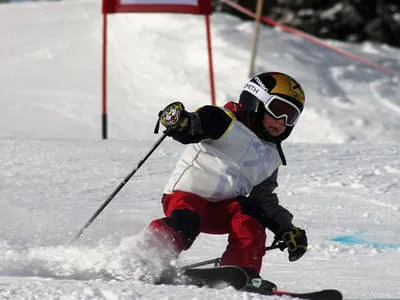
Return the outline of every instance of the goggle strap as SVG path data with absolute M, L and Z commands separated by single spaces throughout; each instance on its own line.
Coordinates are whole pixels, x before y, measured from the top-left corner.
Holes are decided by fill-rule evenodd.
M 261 87 L 258 85 L 252 82 L 247 82 L 243 90 L 248 92 L 260 100 L 265 104 L 271 96 L 270 94 Z

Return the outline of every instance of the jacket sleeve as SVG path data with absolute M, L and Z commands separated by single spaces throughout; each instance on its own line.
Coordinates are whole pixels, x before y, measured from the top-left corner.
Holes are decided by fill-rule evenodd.
M 207 105 L 200 108 L 195 112 L 189 113 L 190 124 L 184 130 L 170 134 L 174 139 L 184 144 L 196 143 L 204 139 L 217 139 L 222 136 L 229 126 L 232 121 L 233 115 L 228 114 L 226 111 L 219 107 L 210 105 Z
M 278 170 L 277 168 L 272 175 L 264 181 L 254 187 L 252 191 L 249 196 L 249 200 L 255 202 L 258 207 L 261 211 L 263 217 L 261 221 L 264 227 L 266 227 L 270 230 L 275 234 L 285 228 L 289 228 L 293 226 L 292 222 L 293 216 L 288 210 L 280 205 L 278 197 L 276 193 L 273 193 L 274 189 L 278 186 L 277 180 Z

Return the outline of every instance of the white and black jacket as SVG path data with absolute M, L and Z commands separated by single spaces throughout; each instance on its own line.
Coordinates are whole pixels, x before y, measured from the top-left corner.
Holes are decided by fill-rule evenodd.
M 209 105 L 202 107 L 194 113 L 190 113 L 191 125 L 184 131 L 172 135 L 173 138 L 180 142 L 188 145 L 179 160 L 164 190 L 165 195 L 178 190 L 196 194 L 212 202 L 217 202 L 230 199 L 241 203 L 243 212 L 256 218 L 262 225 L 275 233 L 283 228 L 291 228 L 293 216 L 289 211 L 280 205 L 277 195 L 273 192 L 277 185 L 277 177 L 278 169 L 281 164 L 281 158 L 276 145 L 272 142 L 263 140 L 255 134 L 251 127 L 251 116 L 245 110 L 232 111 L 228 109 Z

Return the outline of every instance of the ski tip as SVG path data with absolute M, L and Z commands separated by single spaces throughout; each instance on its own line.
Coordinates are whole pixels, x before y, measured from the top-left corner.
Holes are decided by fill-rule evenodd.
M 343 299 L 343 295 L 340 291 L 335 289 L 332 289 L 330 290 L 332 295 L 336 295 L 336 299 L 338 300 L 342 300 Z
M 326 289 L 328 290 L 324 290 L 327 294 L 328 292 L 330 296 L 329 300 L 330 299 L 342 300 L 343 299 L 343 295 L 339 290 L 335 289 Z
M 343 295 L 340 291 L 335 289 L 330 289 L 332 290 L 329 290 L 331 294 L 332 299 L 341 300 L 343 300 Z

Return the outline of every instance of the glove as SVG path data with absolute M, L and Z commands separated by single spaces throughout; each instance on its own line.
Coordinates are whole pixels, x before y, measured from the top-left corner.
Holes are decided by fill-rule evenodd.
M 185 110 L 184 105 L 180 102 L 173 102 L 163 109 L 159 114 L 159 119 L 162 125 L 169 131 L 179 131 L 184 130 L 189 124 L 189 113 Z
M 281 241 L 287 247 L 289 256 L 288 254 L 289 261 L 295 261 L 301 258 L 305 253 L 307 249 L 307 239 L 305 230 L 294 226 L 290 228 L 282 230 L 277 239 Z
M 159 112 L 159 118 L 156 125 L 154 132 L 157 133 L 159 128 L 159 123 L 161 123 L 166 129 L 165 133 L 177 141 L 184 144 L 192 143 L 200 141 L 203 138 L 202 135 L 203 132 L 201 126 L 201 122 L 199 116 L 196 112 L 187 112 L 181 102 L 173 102 L 165 107 L 162 111 Z
M 185 110 L 184 105 L 180 102 L 173 102 L 165 107 L 162 111 L 159 112 L 158 119 L 154 132 L 157 133 L 159 128 L 159 122 L 166 128 L 166 132 L 169 136 L 173 132 L 178 132 L 183 130 L 189 126 L 189 113 Z

